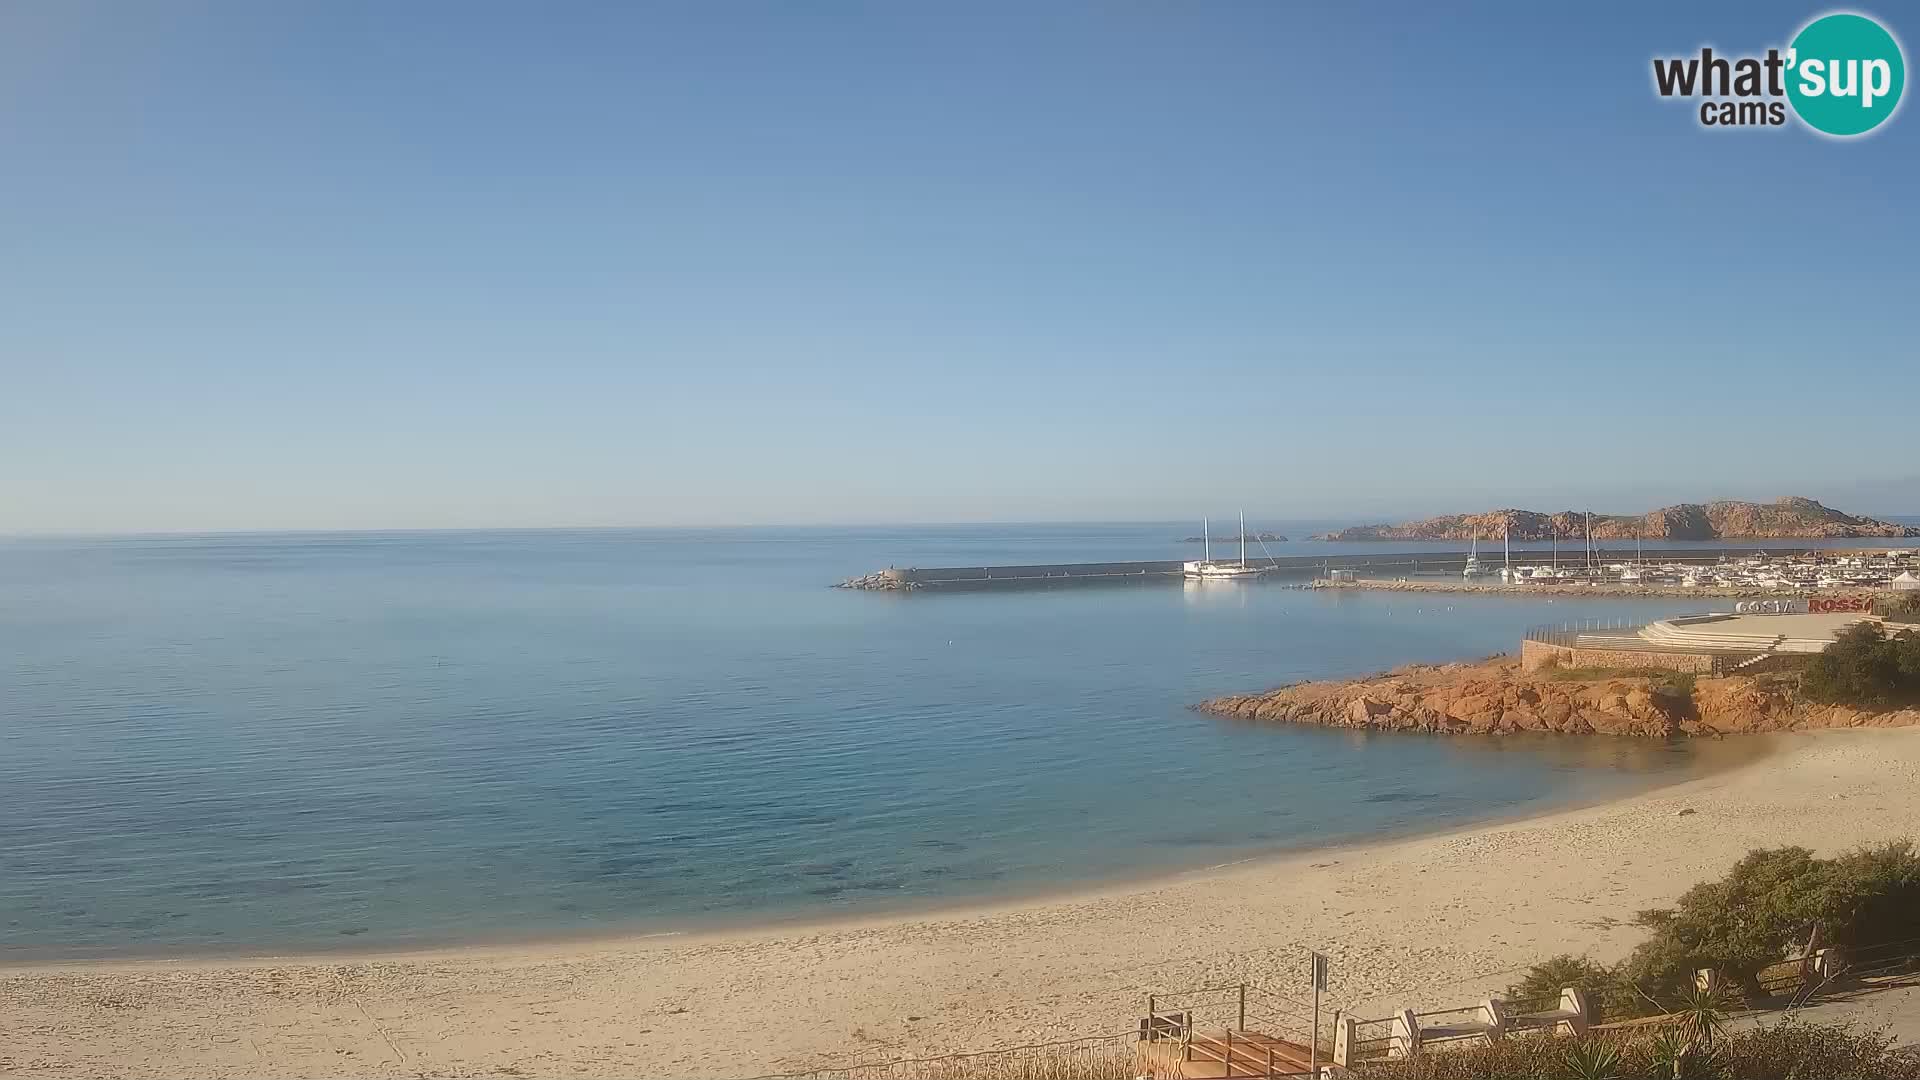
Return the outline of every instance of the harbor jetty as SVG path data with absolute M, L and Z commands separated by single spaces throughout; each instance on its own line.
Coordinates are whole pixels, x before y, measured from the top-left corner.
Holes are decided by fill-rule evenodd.
M 836 587 L 872 591 L 1039 588 L 1085 585 L 1179 582 L 1183 579 L 1184 560 L 1131 561 L 956 567 L 892 567 L 843 581 Z M 1452 575 L 1456 583 L 1433 581 L 1436 588 L 1467 584 L 1458 580 L 1472 555 L 1469 551 L 1417 551 L 1361 554 L 1325 553 L 1263 557 L 1248 560 L 1271 576 L 1299 581 L 1333 577 L 1336 570 L 1359 587 L 1417 575 Z M 1753 547 L 1611 548 L 1560 554 L 1559 562 L 1565 567 L 1641 562 L 1706 566 L 1753 554 Z M 1547 562 L 1547 552 L 1534 549 L 1513 551 L 1514 561 Z M 1515 586 L 1516 591 L 1541 591 L 1539 584 Z M 1768 554 L 1783 556 L 1800 553 L 1777 550 Z M 1738 595 L 1758 595 L 1758 590 L 1746 589 Z

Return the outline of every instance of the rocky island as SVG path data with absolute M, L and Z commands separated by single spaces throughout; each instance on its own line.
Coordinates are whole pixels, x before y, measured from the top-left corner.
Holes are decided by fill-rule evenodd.
M 1675 504 L 1640 515 L 1593 514 L 1591 518 L 1592 537 L 1598 540 L 1657 539 L 1691 541 L 1768 539 L 1920 538 L 1920 528 L 1844 513 L 1804 497 L 1786 497 L 1771 503 L 1732 501 Z M 1555 538 L 1584 538 L 1589 516 L 1576 510 L 1552 513 L 1515 509 L 1501 509 L 1478 514 L 1446 515 L 1402 523 L 1359 526 L 1319 535 L 1315 539 L 1337 541 L 1440 540 L 1498 539 L 1504 536 L 1514 541 L 1546 541 Z
M 1799 694 L 1798 679 L 1790 673 L 1749 676 L 1695 677 L 1666 672 L 1523 671 L 1516 657 L 1499 656 L 1475 663 L 1417 664 L 1353 680 L 1300 682 L 1258 694 L 1217 697 L 1194 706 L 1200 711 L 1244 721 L 1304 724 L 1338 728 L 1458 735 L 1500 735 L 1534 732 L 1663 738 L 1824 728 L 1887 727 L 1920 725 L 1920 709 L 1873 711 L 1810 703 Z

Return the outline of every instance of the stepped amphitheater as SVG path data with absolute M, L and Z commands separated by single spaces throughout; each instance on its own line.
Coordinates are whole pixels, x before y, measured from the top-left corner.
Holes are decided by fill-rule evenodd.
M 1523 666 L 1530 670 L 1552 663 L 1567 667 L 1651 667 L 1706 674 L 1721 674 L 1752 669 L 1772 657 L 1821 653 L 1843 629 L 1877 617 L 1862 613 L 1718 613 L 1675 616 L 1638 627 L 1586 628 L 1533 628 L 1522 645 Z

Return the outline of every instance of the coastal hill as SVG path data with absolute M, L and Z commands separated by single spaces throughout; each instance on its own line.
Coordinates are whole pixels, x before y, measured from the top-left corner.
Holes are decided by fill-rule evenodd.
M 1592 515 L 1592 536 L 1597 540 L 1647 539 L 1688 540 L 1891 538 L 1920 536 L 1920 528 L 1844 513 L 1805 497 L 1784 497 L 1772 503 L 1732 501 L 1675 504 L 1640 515 Z M 1504 535 L 1515 541 L 1546 541 L 1555 537 L 1576 538 L 1585 536 L 1587 515 L 1571 510 L 1552 514 L 1518 509 L 1501 509 L 1478 514 L 1446 515 L 1398 524 L 1358 526 L 1315 536 L 1320 540 L 1346 541 L 1498 539 Z

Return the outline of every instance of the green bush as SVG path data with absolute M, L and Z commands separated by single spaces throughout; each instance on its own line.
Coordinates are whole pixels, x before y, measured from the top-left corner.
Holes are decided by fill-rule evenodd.
M 1370 1065 L 1365 1069 L 1366 1080 L 1638 1080 L 1645 1078 L 1692 1080 L 1920 1080 L 1920 1057 L 1895 1051 L 1890 1037 L 1840 1026 L 1790 1022 L 1736 1032 L 1716 1041 L 1710 1048 L 1678 1041 L 1669 1033 L 1651 1032 L 1634 1036 L 1603 1032 L 1578 1039 L 1514 1037 L 1489 1046 L 1466 1047 L 1423 1055 L 1417 1059 Z
M 1562 954 L 1529 968 L 1522 980 L 1507 987 L 1506 998 L 1513 1002 L 1536 1003 L 1557 1002 L 1563 988 L 1574 987 L 1583 991 L 1603 1023 L 1646 1015 L 1654 1010 L 1616 970 L 1599 964 L 1587 957 Z
M 1857 950 L 1920 936 L 1920 858 L 1909 841 L 1857 850 L 1833 859 L 1817 859 L 1807 849 L 1794 847 L 1752 851 L 1723 879 L 1696 885 L 1680 897 L 1674 908 L 1643 911 L 1637 921 L 1652 932 L 1622 966 L 1621 978 L 1665 1003 L 1684 993 L 1699 968 L 1714 968 L 1752 993 L 1758 993 L 1757 972 L 1814 942 Z
M 1651 933 L 1621 965 L 1611 969 L 1583 956 L 1559 955 L 1530 968 L 1522 979 L 1506 988 L 1509 1000 L 1532 1003 L 1556 999 L 1562 987 L 1580 987 L 1606 1022 L 1684 1009 L 1693 995 L 1695 971 L 1714 968 L 1756 1001 L 1765 995 L 1758 978 L 1761 970 L 1814 946 L 1836 946 L 1851 952 L 1920 939 L 1920 856 L 1911 842 L 1896 842 L 1821 860 L 1800 847 L 1755 850 L 1739 861 L 1724 878 L 1693 886 L 1670 908 L 1642 911 L 1636 921 Z
M 1684 992 L 1692 983 L 1695 970 L 1712 967 L 1752 990 L 1758 970 L 1783 958 L 1791 944 L 1804 943 L 1819 918 L 1820 864 L 1807 849 L 1793 847 L 1750 852 L 1724 879 L 1697 884 L 1680 897 L 1674 908 L 1641 911 L 1636 921 L 1653 932 L 1635 951 L 1625 965 L 1624 976 L 1644 991 L 1665 1002 Z
M 1802 679 L 1802 691 L 1812 701 L 1874 709 L 1889 708 L 1920 701 L 1920 632 L 1905 629 L 1890 637 L 1878 622 L 1862 622 L 1839 633 L 1834 642 L 1808 664 Z
M 1920 1077 L 1920 1056 L 1893 1050 L 1894 1039 L 1879 1032 L 1858 1032 L 1844 1026 L 1796 1023 L 1791 1021 L 1744 1031 L 1724 1041 L 1717 1054 L 1718 1076 L 1735 1080 L 1915 1080 Z

